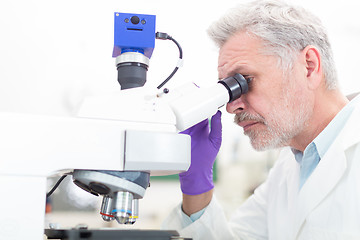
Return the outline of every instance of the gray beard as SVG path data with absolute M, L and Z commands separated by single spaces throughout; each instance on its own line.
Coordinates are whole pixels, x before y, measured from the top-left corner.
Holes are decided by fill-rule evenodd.
M 251 144 L 256 151 L 261 151 L 278 148 L 286 146 L 289 146 L 291 140 L 301 132 L 308 125 L 307 123 L 311 115 L 310 107 L 306 103 L 305 101 L 301 101 L 300 104 L 290 103 L 288 94 L 285 93 L 285 103 L 281 106 L 277 106 L 277 107 L 268 118 L 269 122 L 262 116 L 258 114 L 255 115 L 244 112 L 235 115 L 234 120 L 237 124 L 242 121 L 256 121 L 263 125 L 267 128 L 261 130 L 257 129 L 255 130 L 250 129 L 245 132 L 245 135 L 249 137 Z M 288 112 L 284 106 L 288 106 L 289 111 Z

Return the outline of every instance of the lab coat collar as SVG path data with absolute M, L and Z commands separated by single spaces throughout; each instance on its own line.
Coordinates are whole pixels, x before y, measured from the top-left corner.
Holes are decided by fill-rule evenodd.
M 351 114 L 348 121 L 328 150 L 302 188 L 299 193 L 292 193 L 299 196 L 298 197 L 295 204 L 293 203 L 296 207 L 294 210 L 295 213 L 293 239 L 297 238 L 307 217 L 326 197 L 335 187 L 343 175 L 347 167 L 347 162 L 346 153 L 349 148 L 360 141 L 360 106 L 358 105 Z M 289 198 L 290 202 L 293 199 Z

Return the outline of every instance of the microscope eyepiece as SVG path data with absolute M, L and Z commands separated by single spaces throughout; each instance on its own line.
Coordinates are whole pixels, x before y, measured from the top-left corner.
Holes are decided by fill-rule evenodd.
M 237 73 L 233 76 L 229 77 L 219 81 L 220 84 L 224 85 L 224 87 L 228 90 L 229 96 L 229 103 L 237 99 L 243 94 L 247 93 L 248 91 L 248 84 L 246 80 L 242 75 Z

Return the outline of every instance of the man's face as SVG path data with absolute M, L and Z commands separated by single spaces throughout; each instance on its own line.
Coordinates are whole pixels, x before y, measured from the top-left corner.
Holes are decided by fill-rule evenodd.
M 249 136 L 252 146 L 258 150 L 262 150 L 291 145 L 292 141 L 304 130 L 307 122 L 312 114 L 311 102 L 306 94 L 303 77 L 304 73 L 295 61 L 294 66 L 290 73 L 283 74 L 283 70 L 278 67 L 278 57 L 266 55 L 261 52 L 262 44 L 261 40 L 245 33 L 237 33 L 228 40 L 220 50 L 218 67 L 219 77 L 220 79 L 239 73 L 249 80 L 249 92 L 243 95 L 239 99 L 227 104 L 227 112 L 235 114 L 235 121 L 239 126 L 243 127 L 245 135 Z

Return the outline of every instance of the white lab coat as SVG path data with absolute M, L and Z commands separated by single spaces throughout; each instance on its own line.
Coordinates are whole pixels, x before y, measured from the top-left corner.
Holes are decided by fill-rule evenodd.
M 270 172 L 267 179 L 255 192 L 233 215 L 232 219 L 228 221 L 215 198 L 211 202 L 200 219 L 189 225 L 184 227 L 181 215 L 181 206 L 177 206 L 164 223 L 165 228 L 178 230 L 181 236 L 207 240 L 214 239 L 218 240 L 229 239 L 259 239 L 282 240 L 302 239 L 307 240 L 360 239 L 360 101 L 359 96 L 352 101 L 357 100 L 350 118 L 316 168 L 299 191 L 299 166 L 289 148 L 283 149 L 278 160 Z

